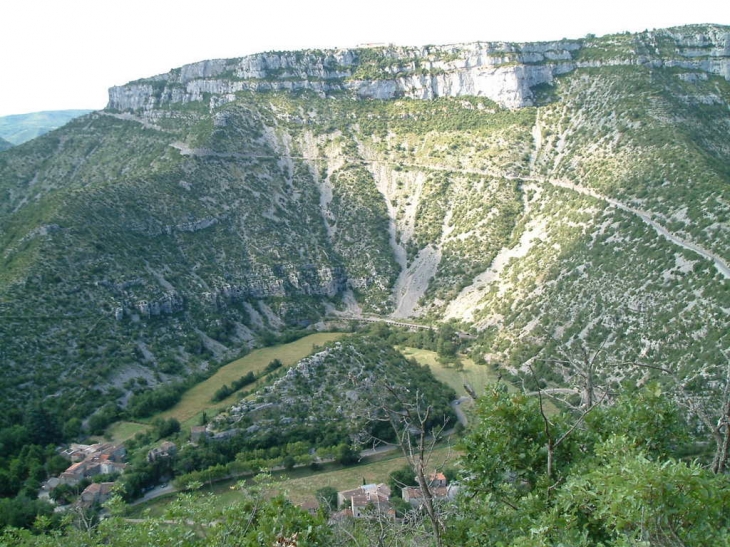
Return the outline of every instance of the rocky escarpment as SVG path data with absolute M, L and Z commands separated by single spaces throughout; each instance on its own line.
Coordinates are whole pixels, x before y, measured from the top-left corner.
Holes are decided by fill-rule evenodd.
M 241 91 L 293 91 L 310 90 L 322 95 L 348 91 L 359 98 L 388 99 L 403 97 L 426 99 L 445 96 L 484 96 L 510 108 L 531 104 L 531 86 L 551 81 L 554 73 L 570 70 L 569 66 L 551 67 L 537 63 L 571 60 L 571 53 L 580 47 L 579 43 L 566 41 L 542 44 L 513 45 L 501 43 L 470 44 L 415 49 L 390 47 L 376 52 L 362 49 L 307 52 L 262 53 L 238 59 L 206 61 L 185 66 L 169 73 L 110 89 L 108 109 L 120 110 L 152 109 L 168 103 L 186 103 L 207 100 L 214 107 L 235 99 L 235 93 Z M 368 62 L 373 55 L 382 56 L 385 61 Z
M 204 293 L 206 300 L 221 305 L 230 302 L 252 298 L 283 297 L 294 294 L 333 297 L 345 289 L 348 283 L 346 274 L 343 268 L 318 267 L 310 265 L 298 268 L 292 265 L 259 268 L 261 271 L 247 273 L 243 284 L 235 284 L 225 283 L 212 291 Z
M 108 108 L 115 110 L 150 110 L 166 104 L 208 101 L 211 109 L 233 100 L 239 91 L 311 91 L 324 95 L 347 92 L 359 98 L 390 99 L 401 97 L 428 99 L 439 97 L 484 96 L 507 108 L 515 108 L 533 105 L 533 88 L 541 84 L 552 84 L 555 77 L 580 68 L 620 65 L 639 65 L 677 67 L 714 74 L 730 79 L 730 33 L 725 27 L 683 27 L 634 35 L 522 44 L 485 42 L 416 48 L 391 46 L 371 49 L 344 49 L 263 53 L 235 59 L 205 61 L 184 66 L 168 73 L 110 89 Z

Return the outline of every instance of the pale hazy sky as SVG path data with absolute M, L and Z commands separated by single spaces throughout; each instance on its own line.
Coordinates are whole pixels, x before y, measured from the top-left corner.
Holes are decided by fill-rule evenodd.
M 697 23 L 730 24 L 730 3 L 726 0 L 439 0 L 367 0 L 355 3 L 344 0 L 197 0 L 120 0 L 4 0 L 0 6 L 0 116 L 34 111 L 105 107 L 108 87 L 156 74 L 187 63 L 213 58 L 237 57 L 262 51 L 355 46 L 366 42 L 390 42 L 403 45 L 441 44 L 471 41 L 534 41 L 581 37 L 588 33 L 599 35 Z

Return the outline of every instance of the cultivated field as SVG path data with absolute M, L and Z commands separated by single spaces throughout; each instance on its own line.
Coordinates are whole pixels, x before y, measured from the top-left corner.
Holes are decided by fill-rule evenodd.
M 110 437 L 114 443 L 120 443 L 132 438 L 138 433 L 143 433 L 150 429 L 149 425 L 136 422 L 121 421 L 113 424 L 106 430 L 106 435 Z
M 406 465 L 406 460 L 398 452 L 370 463 L 347 467 L 329 472 L 313 474 L 301 477 L 292 477 L 283 481 L 276 486 L 293 502 L 298 504 L 315 499 L 314 493 L 319 489 L 328 486 L 333 487 L 339 491 L 356 488 L 364 483 L 372 483 L 387 482 L 390 473 Z M 440 469 L 446 466 L 455 466 L 458 455 L 454 447 L 439 447 L 432 452 L 430 469 Z

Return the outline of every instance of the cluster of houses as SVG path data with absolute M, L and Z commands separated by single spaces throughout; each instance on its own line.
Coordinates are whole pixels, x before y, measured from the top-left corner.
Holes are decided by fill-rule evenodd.
M 336 520 L 346 517 L 361 518 L 365 516 L 374 514 L 387 515 L 395 519 L 395 511 L 390 503 L 391 491 L 387 485 L 381 483 L 377 484 L 365 484 L 355 489 L 338 492 L 337 499 L 337 505 L 338 511 L 331 516 Z M 444 473 L 436 472 L 427 477 L 429 481 L 428 488 L 434 500 L 441 500 L 452 499 L 456 495 L 457 485 L 449 485 Z M 407 502 L 415 509 L 419 509 L 425 504 L 425 497 L 421 488 L 416 486 L 408 486 L 401 489 L 402 499 Z
M 62 484 L 72 486 L 77 485 L 82 481 L 98 475 L 122 474 L 127 466 L 123 461 L 126 451 L 123 445 L 117 445 L 110 443 L 99 443 L 91 445 L 73 444 L 60 454 L 72 462 L 70 466 L 57 477 L 52 477 L 43 483 L 39 496 L 42 499 L 50 499 L 50 492 Z M 79 503 L 88 506 L 106 501 L 111 495 L 113 482 L 102 482 L 89 485 L 80 495 Z
M 73 444 L 60 454 L 71 461 L 71 465 L 57 477 L 53 477 L 44 482 L 38 498 L 49 499 L 52 491 L 60 485 L 74 486 L 84 480 L 100 475 L 123 473 L 126 467 L 124 460 L 126 453 L 124 446 L 110 443 L 99 443 L 91 445 Z M 337 511 L 330 518 L 337 520 L 348 517 L 359 518 L 372 514 L 385 515 L 395 519 L 395 511 L 391 504 L 391 490 L 386 484 L 365 484 L 355 489 L 337 492 Z M 112 496 L 113 482 L 94 482 L 84 489 L 76 504 L 86 508 L 106 501 Z M 452 499 L 456 495 L 457 485 L 449 485 L 444 473 L 436 472 L 428 476 L 428 488 L 434 500 Z M 419 509 L 425 504 L 425 495 L 419 486 L 406 486 L 401 489 L 401 498 L 415 509 Z M 178 450 L 173 442 L 165 442 L 148 452 L 146 460 L 153 462 L 160 459 L 173 457 Z M 197 441 L 208 436 L 205 427 L 194 427 L 192 433 L 193 440 Z M 309 510 L 317 510 L 312 506 Z

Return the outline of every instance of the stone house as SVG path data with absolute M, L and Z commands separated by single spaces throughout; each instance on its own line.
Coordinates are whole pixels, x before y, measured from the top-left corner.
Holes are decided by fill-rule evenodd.
M 73 464 L 66 469 L 59 477 L 61 483 L 63 484 L 74 485 L 78 483 L 86 477 L 87 469 L 87 464 L 84 460 Z
M 451 498 L 455 492 L 454 488 L 448 486 L 448 481 L 443 473 L 432 473 L 428 478 L 428 485 L 433 499 L 438 500 Z M 425 497 L 421 488 L 417 486 L 410 486 L 402 488 L 402 499 L 410 504 L 413 508 L 419 508 L 423 506 L 425 502 Z
M 114 484 L 113 482 L 103 482 L 101 483 L 93 483 L 86 488 L 80 495 L 80 504 L 87 506 L 104 503 L 106 501 L 111 497 Z
M 177 452 L 177 447 L 175 443 L 169 441 L 165 441 L 158 447 L 154 448 L 148 452 L 146 459 L 149 463 L 156 461 L 160 459 L 165 459 L 173 457 Z
M 94 445 L 76 445 L 62 454 L 70 457 L 72 461 L 81 455 L 85 455 L 84 459 L 72 464 L 58 477 L 62 484 L 74 485 L 84 479 L 100 474 L 123 473 L 126 467 L 122 460 L 126 454 L 125 448 L 111 443 L 105 443 Z
M 123 445 L 115 445 L 112 443 L 99 443 L 91 445 L 86 445 L 74 443 L 60 454 L 75 463 L 87 460 L 92 458 L 104 456 L 113 461 L 121 462 L 126 454 L 126 450 Z
M 353 517 L 359 518 L 371 511 L 375 511 L 379 513 L 392 513 L 390 502 L 391 491 L 387 485 L 381 483 L 363 485 L 355 489 L 338 492 L 338 509 L 349 509 Z
M 440 472 L 436 472 L 429 475 L 428 479 L 428 483 L 430 487 L 445 487 L 449 484 L 444 474 Z

